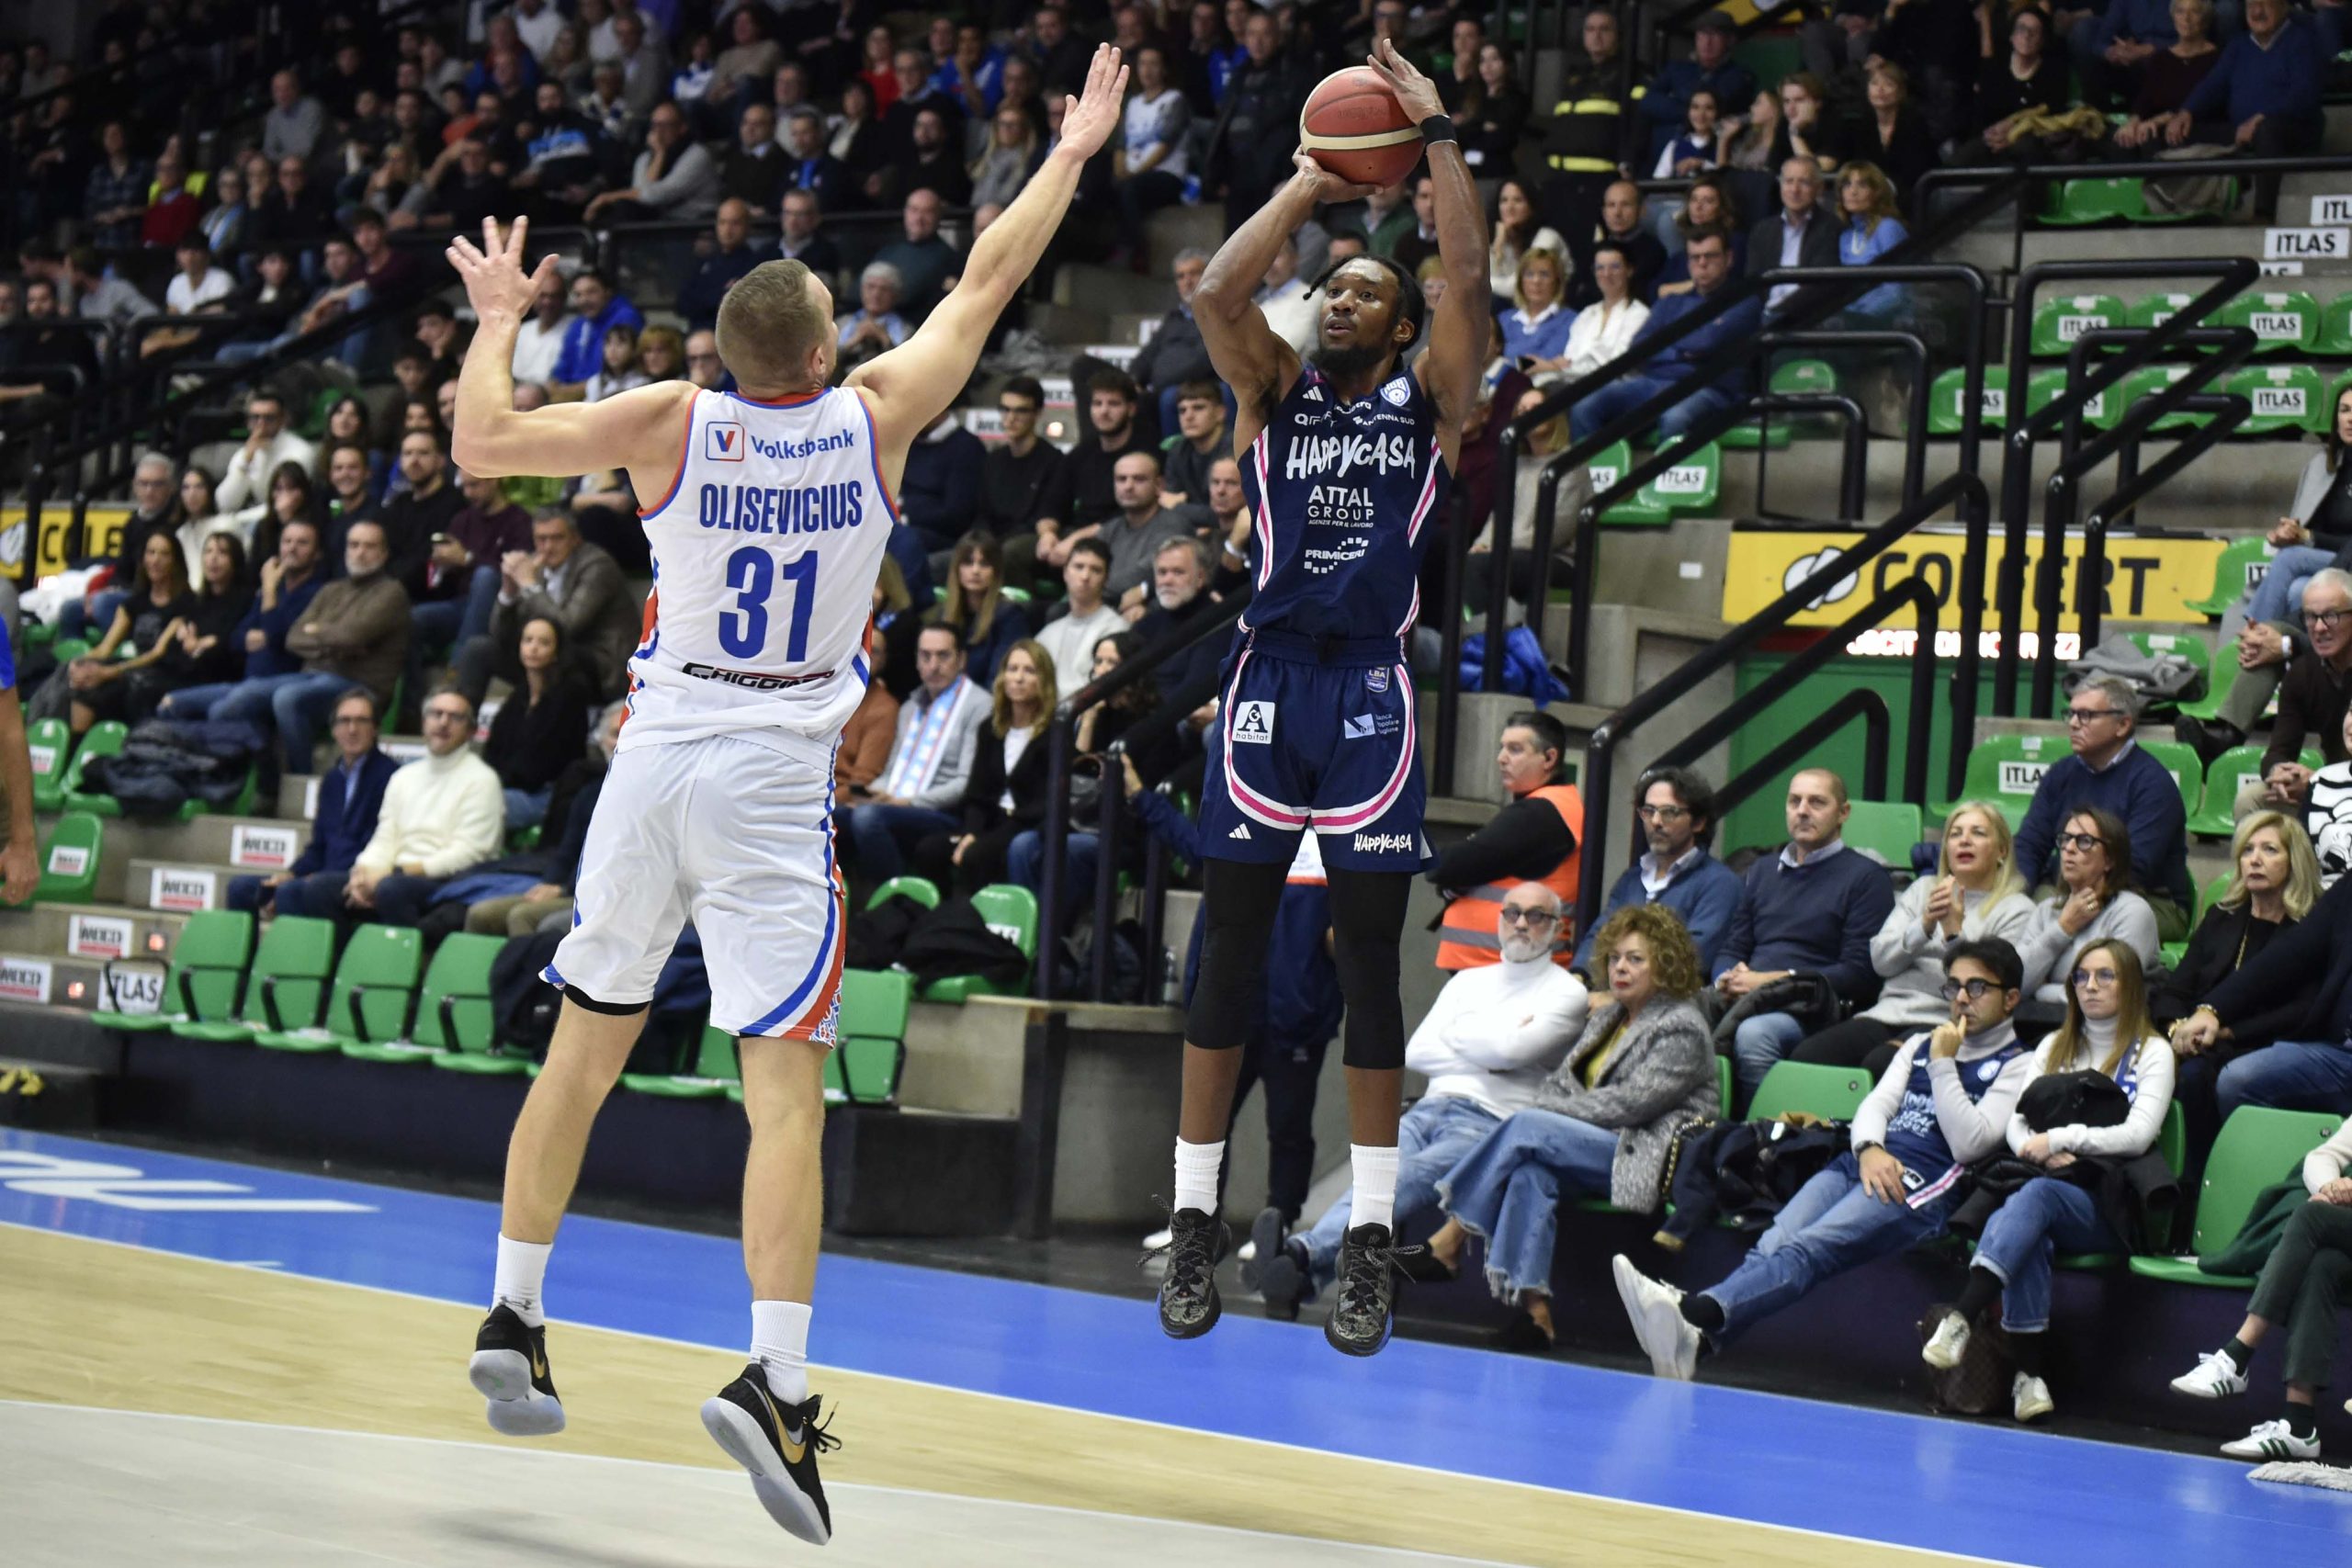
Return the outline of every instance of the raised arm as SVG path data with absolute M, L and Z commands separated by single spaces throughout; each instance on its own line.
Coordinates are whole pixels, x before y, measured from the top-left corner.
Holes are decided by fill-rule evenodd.
M 481 248 L 460 236 L 448 246 L 447 258 L 462 278 L 480 323 L 459 376 L 451 457 L 469 477 L 487 479 L 512 477 L 569 478 L 616 468 L 627 468 L 639 495 L 649 500 L 664 494 L 675 475 L 695 386 L 684 380 L 653 383 L 594 403 L 556 403 L 525 413 L 513 409 L 512 359 L 519 331 L 542 283 L 555 279 L 557 262 L 551 254 L 529 275 L 521 266 L 528 220 L 517 218 L 502 241 L 495 220 L 486 220 Z
M 1488 231 L 1477 189 L 1458 144 L 1450 139 L 1429 144 L 1426 156 L 1432 183 L 1440 258 L 1447 286 L 1430 319 L 1427 345 L 1416 365 L 1417 377 L 1438 408 L 1440 447 L 1450 468 L 1458 460 L 1461 431 L 1474 407 L 1490 333 Z M 1383 38 L 1368 62 L 1395 91 L 1407 115 L 1419 125 L 1445 113 L 1434 84 L 1396 49 L 1393 41 Z
M 1106 45 L 1096 50 L 1081 97 L 1067 101 L 1061 138 L 1017 197 L 975 243 L 956 284 L 908 341 L 854 371 L 845 381 L 860 389 L 876 419 L 877 445 L 900 455 L 955 400 L 969 379 L 1000 315 L 1035 266 L 1066 214 L 1083 167 L 1118 126 L 1127 73 L 1116 49 Z

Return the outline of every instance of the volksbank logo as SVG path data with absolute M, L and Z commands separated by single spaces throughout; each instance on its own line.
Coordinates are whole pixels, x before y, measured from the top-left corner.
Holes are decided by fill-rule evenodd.
M 854 446 L 854 434 L 847 430 L 841 430 L 827 435 L 797 441 L 781 441 L 764 440 L 755 435 L 749 437 L 752 449 L 763 457 L 775 460 L 802 460 L 822 453 L 850 450 Z

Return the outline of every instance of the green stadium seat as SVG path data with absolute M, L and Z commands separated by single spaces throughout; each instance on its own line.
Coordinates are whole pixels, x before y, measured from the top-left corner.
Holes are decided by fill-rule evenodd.
M 1849 847 L 1874 854 L 1894 871 L 1905 873 L 1909 871 L 1911 847 L 1924 838 L 1923 814 L 1918 807 L 1905 802 L 1884 803 L 1858 800 L 1850 802 L 1849 815 L 1841 837 Z
M 2224 871 L 2207 880 L 2197 891 L 2196 919 L 2199 921 L 2226 894 L 2235 873 Z
M 2212 670 L 2211 653 L 2203 638 L 2175 633 L 2152 633 L 2132 630 L 2125 633 L 2128 639 L 2143 652 L 2154 656 L 2172 656 L 2187 660 L 2199 672 L 2199 691 L 2210 686 Z M 2173 711 L 2178 704 L 2151 703 L 2149 711 Z
M 310 1027 L 265 1029 L 254 1032 L 254 1043 L 263 1048 L 303 1054 L 333 1054 L 347 1044 L 398 1041 L 405 1035 L 422 967 L 422 934 L 416 928 L 368 924 L 355 930 L 337 965 L 322 1023 Z
M 2046 207 L 2038 220 L 2045 226 L 2073 227 L 2138 217 L 2146 211 L 2141 182 L 2137 179 L 2112 178 L 2063 180 L 2051 182 Z
M 2328 299 L 2322 307 L 2317 339 L 2313 346 L 2315 352 L 2334 356 L 2352 355 L 2352 289 Z
M 1592 493 L 1596 497 L 1618 482 L 1632 468 L 1631 447 L 1628 443 L 1621 441 L 1611 445 L 1595 457 L 1587 467 Z M 1562 527 L 1572 527 L 1574 518 L 1562 518 Z
M 1954 367 L 1937 375 L 1930 387 L 1928 433 L 1938 435 L 1957 435 L 1962 428 L 1962 404 L 1965 380 L 1964 367 Z M 2007 372 L 2005 367 L 1987 366 L 1984 373 L 1982 425 L 1996 430 L 2006 427 Z
M 936 908 L 941 901 L 941 892 L 937 886 L 926 878 L 915 875 L 903 875 L 892 878 L 876 887 L 869 897 L 866 908 L 870 909 L 878 908 L 893 896 L 905 895 L 927 908 Z
M 435 1068 L 476 1076 L 512 1077 L 534 1075 L 537 1064 L 530 1053 L 510 1049 L 497 1040 L 491 994 L 491 971 L 504 941 L 491 936 L 453 936 L 445 940 L 441 953 L 460 941 L 473 945 L 458 958 L 444 999 L 422 1009 L 416 1036 L 421 1043 L 428 1039 L 427 1028 L 448 1047 L 429 1059 Z M 427 996 L 439 971 L 438 953 L 434 975 L 427 976 Z
M 896 1100 L 905 1058 L 905 1041 L 912 998 L 912 978 L 903 973 L 844 970 L 842 984 L 837 1050 L 832 1054 L 845 1098 L 858 1103 L 888 1104 Z
M 1710 514 L 1719 500 L 1721 480 L 1721 452 L 1718 445 L 1712 442 L 1642 485 L 1633 497 L 1610 508 L 1601 517 L 1604 524 L 1614 525 L 1664 525 L 1679 516 Z
M 1013 885 L 999 884 L 983 887 L 972 896 L 973 905 L 990 930 L 1014 942 L 1033 964 L 1037 949 L 1038 909 L 1035 897 L 1029 889 Z M 947 976 L 931 983 L 922 993 L 924 1000 L 956 1005 L 973 997 L 1001 994 L 999 987 L 979 975 Z
M 1850 1120 L 1876 1081 L 1865 1070 L 1784 1060 L 1774 1064 L 1759 1085 L 1749 1107 L 1749 1121 L 1769 1120 L 1792 1112 L 1804 1112 L 1829 1120 Z
M 622 1087 L 637 1093 L 669 1099 L 725 1099 L 729 1085 L 741 1083 L 736 1036 L 707 1023 L 700 1039 L 693 1072 L 683 1074 L 623 1074 L 619 1081 Z
M 2191 367 L 2177 365 L 2154 365 L 2143 367 L 2127 374 L 2117 389 L 2120 395 L 2119 411 L 2131 408 L 2159 394 L 2173 383 L 2188 376 Z M 2172 431 L 2211 423 L 2211 414 L 2177 411 L 2157 420 L 2148 427 L 2151 432 Z
M 2120 300 L 2112 295 L 2089 294 L 2045 297 L 2035 308 L 2030 332 L 2030 350 L 2034 358 L 2064 356 L 2085 332 L 2124 325 L 2124 309 Z
M 2182 742 L 2147 739 L 2140 741 L 2141 748 L 2164 765 L 2172 773 L 2180 791 L 2185 810 L 2195 811 L 2202 800 L 2204 768 L 2194 750 Z
M 2179 704 L 2177 711 L 2180 716 L 2210 720 L 2220 716 L 2239 673 L 2236 658 L 2231 653 L 2219 660 L 2210 670 L 2207 694 L 2199 700 Z
M 2132 1273 L 2176 1283 L 2237 1289 L 2252 1286 L 2252 1277 L 2207 1274 L 2197 1268 L 2196 1257 L 2216 1253 L 2234 1240 L 2248 1218 L 2260 1190 L 2294 1176 L 2305 1156 L 2342 1125 L 2342 1118 L 2324 1113 L 2242 1106 L 2231 1115 L 2216 1140 L 2207 1162 L 2198 1199 L 2190 1257 L 2133 1257 L 2129 1264 Z
M 91 1021 L 101 1027 L 130 1032 L 160 1032 L 181 1021 L 220 1021 L 232 1017 L 253 944 L 254 916 L 242 911 L 207 910 L 189 914 L 174 947 L 158 1010 L 148 1013 L 125 1013 L 109 1008 L 94 1011 Z M 102 972 L 109 1000 L 112 997 L 110 984 L 116 964 L 109 962 Z
M 2238 428 L 2241 434 L 2263 434 L 2283 430 L 2303 432 L 2323 429 L 2326 412 L 2325 393 L 2319 372 L 2309 365 L 2271 365 L 2244 367 L 2223 378 L 2222 390 L 2246 396 L 2253 406 L 2250 417 Z
M 173 1023 L 171 1032 L 177 1038 L 216 1043 L 246 1043 L 264 1029 L 280 1032 L 309 1027 L 317 1021 L 334 958 L 334 926 L 330 920 L 282 915 L 266 924 L 255 953 L 240 1008 L 232 1018 L 218 1021 L 190 1020 Z
M 488 1049 L 494 1031 L 489 993 L 491 969 L 506 939 L 485 934 L 454 933 L 441 941 L 424 975 L 414 1019 L 404 1038 L 387 1041 L 345 1041 L 342 1054 L 356 1059 L 392 1064 L 424 1064 L 463 1050 L 469 1041 L 477 1050 Z
M 1732 1112 L 1736 1085 L 1732 1057 L 1718 1055 L 1718 1067 L 1719 1115 L 1727 1120 Z
M 2222 753 L 2206 772 L 2199 805 L 2191 811 L 2187 826 L 2192 834 L 2228 839 L 2235 828 L 2234 803 L 2239 791 L 2261 780 L 2260 761 L 2267 747 L 2248 744 L 2233 747 Z M 2298 760 L 2314 771 L 2324 763 L 2324 758 L 2316 750 L 2303 749 Z
M 2072 752 L 2065 738 L 2051 736 L 1995 736 L 1979 744 L 1969 753 L 1963 789 L 1958 800 L 1938 804 L 1933 810 L 1940 821 L 1960 800 L 1984 800 L 2000 807 L 2013 829 L 2022 821 L 2042 772 Z
M 2214 585 L 2204 600 L 2187 603 L 2186 607 L 2199 614 L 2215 617 L 2222 616 L 2240 599 L 2258 586 L 2276 550 L 2261 536 L 2240 537 L 2227 546 L 2216 559 Z
M 1822 416 L 1772 415 L 1769 423 L 1752 422 L 1733 427 L 1721 434 L 1720 444 L 1728 450 L 1751 450 L 1762 446 L 1775 450 L 1786 446 L 1794 435 L 1834 434 L 1834 422 Z M 1784 359 L 1772 372 L 1768 382 L 1770 392 L 1792 394 L 1834 393 L 1838 389 L 1835 369 L 1826 361 L 1811 358 Z
M 34 902 L 88 902 L 94 896 L 100 868 L 104 828 L 97 815 L 77 810 L 66 812 L 58 818 L 42 851 L 40 874 L 34 893 Z
M 127 726 L 119 721 L 107 720 L 94 724 L 78 746 L 62 783 L 65 807 L 101 817 L 120 817 L 120 807 L 110 795 L 85 794 L 82 781 L 87 764 L 99 758 L 120 753 L 128 735 Z
M 91 644 L 85 638 L 67 637 L 56 639 L 51 649 L 52 657 L 60 667 L 68 664 L 75 660 L 88 655 L 91 649 Z
M 2216 325 L 2249 327 L 2257 338 L 2257 353 L 2308 352 L 2316 346 L 2320 330 L 2320 308 L 2313 295 L 2302 290 L 2267 291 L 2246 291 L 2223 303 L 2211 319 Z
M 2063 397 L 2068 374 L 2064 367 L 2052 367 L 2035 371 L 2030 376 L 2027 386 L 2026 413 L 2030 418 Z M 2101 430 L 2111 428 L 2124 404 L 2118 387 L 2085 399 L 2082 406 L 2084 424 L 2091 429 Z
M 61 808 L 64 794 L 63 780 L 72 758 L 73 744 L 70 728 L 64 719 L 51 717 L 39 720 L 28 727 L 27 737 L 32 769 L 34 807 L 39 812 L 54 812 Z
M 2132 301 L 2126 308 L 2124 324 L 2129 327 L 2152 329 L 2162 325 L 2188 306 L 2195 296 L 2183 292 L 2158 292 Z

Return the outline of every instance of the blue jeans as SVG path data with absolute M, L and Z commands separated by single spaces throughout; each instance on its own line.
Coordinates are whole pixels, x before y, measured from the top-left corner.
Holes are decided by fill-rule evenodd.
M 2241 1105 L 2323 1111 L 2340 1116 L 2352 1115 L 2352 1043 L 2279 1043 L 2234 1057 L 2221 1072 L 2217 1085 L 2218 1110 L 2223 1122 Z
M 2248 618 L 2251 625 L 2287 620 L 2300 612 L 2304 590 L 2311 576 L 2333 564 L 2334 552 L 2311 547 L 2288 547 L 2278 551 L 2267 567 L 2265 576 L 2249 596 Z
M 853 863 L 861 874 L 878 882 L 887 881 L 904 873 L 906 850 L 930 833 L 956 833 L 961 826 L 958 818 L 948 812 L 918 807 L 869 804 L 838 809 L 835 815 L 836 831 L 847 843 Z
M 311 773 L 317 729 L 329 716 L 340 696 L 359 683 L 325 671 L 262 677 L 240 683 L 211 707 L 210 716 L 218 720 L 274 724 L 284 755 L 284 771 L 292 776 Z
M 127 591 L 107 588 L 90 596 L 86 610 L 82 601 L 70 601 L 61 607 L 58 622 L 58 637 L 65 638 L 83 638 L 94 642 L 100 638 L 111 626 L 115 613 L 129 597 Z
M 1092 833 L 1068 834 L 1065 845 L 1064 892 L 1065 908 L 1076 919 L 1081 910 L 1090 912 L 1099 866 L 1099 836 Z M 1029 829 L 1016 835 L 1008 845 L 1006 876 L 1011 882 L 1042 895 L 1044 845 L 1042 829 Z
M 311 874 L 281 885 L 276 893 L 275 908 L 277 915 L 334 919 L 344 917 L 345 910 L 344 895 L 349 874 L 347 870 Z
M 1424 1097 L 1405 1112 L 1398 1128 L 1399 1158 L 1393 1233 L 1401 1235 L 1405 1224 L 1430 1211 L 1437 1204 L 1436 1185 L 1462 1160 L 1504 1123 L 1477 1101 L 1457 1096 Z M 1332 1281 L 1351 1209 L 1352 1191 L 1342 1194 L 1308 1230 L 1297 1237 L 1308 1254 L 1310 1283 L 1317 1292 Z
M 1676 377 L 1644 376 L 1618 381 L 1593 392 L 1574 406 L 1570 413 L 1572 436 L 1579 441 L 1672 386 Z M 1657 428 L 1660 446 L 1679 437 L 1702 418 L 1736 401 L 1735 393 L 1719 386 L 1708 386 L 1669 407 L 1658 417 Z
M 1549 1297 L 1560 1193 L 1607 1196 L 1619 1132 L 1550 1111 L 1531 1109 L 1516 1112 L 1437 1182 L 1438 1199 L 1464 1229 L 1486 1239 L 1486 1279 L 1496 1298 L 1510 1305 L 1529 1297 Z
M 1808 1032 L 1793 1015 L 1783 1013 L 1759 1013 L 1744 1020 L 1735 1030 L 1734 1045 L 1736 1077 L 1743 1100 L 1753 1094 L 1773 1065 L 1788 1056 Z
M 241 682 L 216 682 L 186 687 L 164 696 L 157 712 L 163 717 L 190 722 L 205 719 L 220 702 L 238 688 Z M 255 676 L 254 680 L 272 679 Z
M 1857 1156 L 1846 1152 L 1801 1188 L 1733 1274 L 1702 1293 L 1713 1300 L 1724 1314 L 1724 1326 L 1714 1337 L 1720 1345 L 1730 1341 L 1756 1321 L 1791 1304 L 1825 1280 L 1943 1234 L 1951 1204 L 1946 1195 L 1919 1209 L 1882 1201 L 1861 1188 Z
M 503 790 L 505 827 L 509 832 L 523 830 L 544 822 L 551 797 L 551 785 L 533 792 L 509 787 Z
M 2052 1176 L 2030 1180 L 2007 1199 L 1985 1227 L 1973 1262 L 1989 1270 L 2004 1283 L 2002 1325 L 2012 1333 L 2041 1333 L 2048 1327 L 2054 1254 L 2125 1250 L 2125 1245 L 2101 1214 L 2090 1190 Z

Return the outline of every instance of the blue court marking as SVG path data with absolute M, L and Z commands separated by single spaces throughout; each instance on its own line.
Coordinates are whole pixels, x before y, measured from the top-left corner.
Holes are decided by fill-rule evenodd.
M 2204 1568 L 2252 1561 L 2341 1562 L 2352 1550 L 2352 1499 L 2328 1492 L 2253 1485 L 2236 1463 L 1967 1422 L 1902 1415 L 1407 1340 L 1365 1361 L 1339 1357 L 1313 1331 L 1232 1311 L 1211 1337 L 1184 1345 L 1165 1339 L 1147 1302 L 865 1259 L 828 1257 L 820 1273 L 812 1349 L 824 1366 L 1352 1456 L 1986 1559 L 2088 1568 Z M 280 1272 L 476 1305 L 490 1293 L 496 1211 L 487 1203 L 36 1134 L 0 1130 L 0 1222 L 228 1262 L 268 1258 Z M 747 1341 L 749 1292 L 736 1244 L 725 1238 L 575 1215 L 567 1222 L 548 1280 L 558 1365 L 567 1322 L 731 1349 Z M 322 1212 L 220 1207 L 275 1203 L 356 1205 Z M 52 1163 L 77 1160 L 118 1168 L 79 1174 Z

